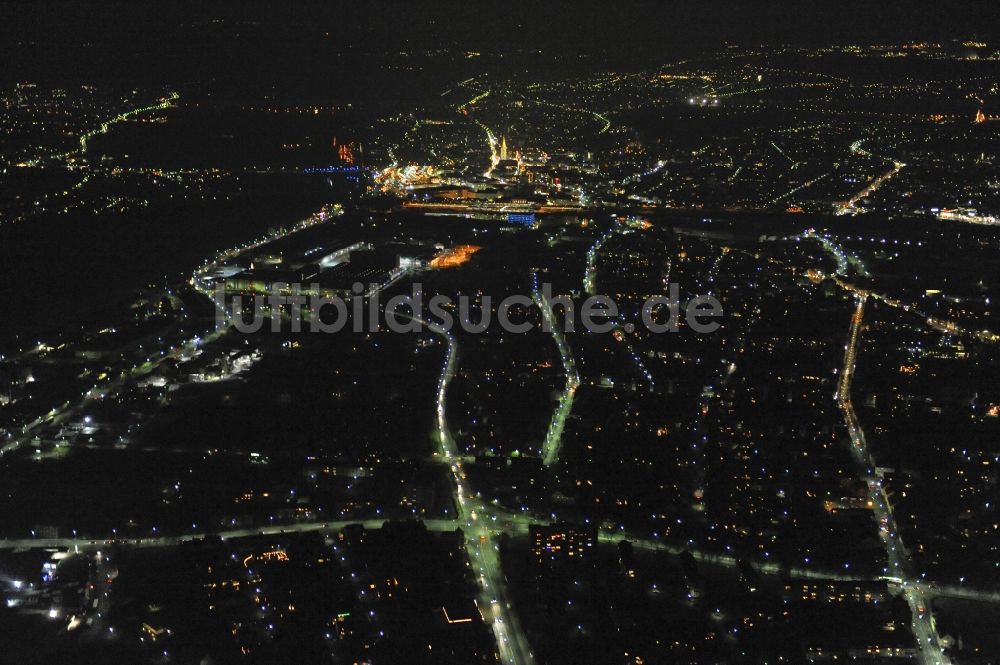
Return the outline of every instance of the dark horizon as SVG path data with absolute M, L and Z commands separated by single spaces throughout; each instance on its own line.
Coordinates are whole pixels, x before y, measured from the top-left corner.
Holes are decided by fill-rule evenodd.
M 220 74 L 250 65 L 266 68 L 273 59 L 297 64 L 302 55 L 314 58 L 330 57 L 345 49 L 366 54 L 411 49 L 458 48 L 502 52 L 542 52 L 554 58 L 570 58 L 583 54 L 620 66 L 646 67 L 667 57 L 726 46 L 822 46 L 892 44 L 923 41 L 988 40 L 994 36 L 1000 13 L 996 3 L 970 0 L 942 3 L 879 2 L 812 2 L 799 6 L 778 2 L 739 3 L 726 0 L 619 3 L 585 1 L 483 3 L 447 2 L 302 2 L 275 6 L 264 3 L 161 3 L 101 2 L 10 3 L 0 32 L 5 36 L 0 51 L 8 64 L 6 77 L 25 69 L 35 75 L 112 77 L 127 80 L 158 72 L 174 74 L 181 80 L 198 77 L 206 66 Z

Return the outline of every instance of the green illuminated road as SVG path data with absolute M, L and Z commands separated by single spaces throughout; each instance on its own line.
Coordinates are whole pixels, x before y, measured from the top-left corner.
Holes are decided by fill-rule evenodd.
M 554 319 L 550 304 L 538 288 L 536 279 L 533 298 L 553 336 L 558 348 L 566 377 L 566 382 L 551 420 L 543 446 L 542 456 L 544 465 L 549 466 L 558 461 L 562 443 L 562 436 L 567 419 L 572 410 L 575 394 L 580 384 L 580 378 L 576 368 L 574 358 L 565 335 Z

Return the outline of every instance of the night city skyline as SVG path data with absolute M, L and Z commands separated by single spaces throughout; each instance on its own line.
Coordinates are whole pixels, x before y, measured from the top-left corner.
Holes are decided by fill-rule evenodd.
M 0 664 L 715 665 L 843 662 L 984 665 L 1000 664 L 1000 95 L 1000 8 L 992 3 L 587 2 L 10 3 L 0 10 L 0 308 Z

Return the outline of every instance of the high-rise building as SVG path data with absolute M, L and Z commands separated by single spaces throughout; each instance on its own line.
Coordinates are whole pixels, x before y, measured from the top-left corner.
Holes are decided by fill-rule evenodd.
M 529 530 L 533 555 L 539 563 L 570 560 L 578 560 L 587 556 L 597 542 L 597 529 L 593 526 L 558 523 L 550 525 L 530 525 Z

